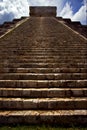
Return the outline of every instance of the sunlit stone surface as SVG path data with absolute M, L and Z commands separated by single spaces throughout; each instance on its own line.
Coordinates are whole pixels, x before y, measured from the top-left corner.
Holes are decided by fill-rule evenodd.
M 83 36 L 74 31 L 77 27 L 81 27 L 80 23 L 77 23 L 72 24 L 71 20 L 64 19 L 60 18 L 56 18 L 56 7 L 51 8 L 47 7 L 38 7 L 32 8 L 31 6 L 31 16 L 28 18 L 23 18 L 19 20 L 14 20 L 12 24 L 6 23 L 3 25 L 5 30 L 2 31 L 4 35 L 0 37 L 0 124 L 53 124 L 65 126 L 79 125 L 83 125 L 83 126 L 87 125 L 87 41 L 86 37 Z M 8 28 L 12 29 L 8 33 Z M 74 25 L 75 24 L 75 28 L 73 31 Z M 45 15 L 47 17 L 41 17 Z M 7 29 L 7 35 L 5 33 Z

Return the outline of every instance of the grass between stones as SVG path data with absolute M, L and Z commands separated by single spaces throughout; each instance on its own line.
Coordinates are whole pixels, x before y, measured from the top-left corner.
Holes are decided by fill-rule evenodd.
M 55 126 L 57 127 L 53 126 L 55 127 L 50 126 L 46 126 L 45 125 L 41 126 L 0 126 L 0 130 L 87 130 L 87 127 L 84 128 L 80 127 L 71 127 L 69 128 L 59 127 Z

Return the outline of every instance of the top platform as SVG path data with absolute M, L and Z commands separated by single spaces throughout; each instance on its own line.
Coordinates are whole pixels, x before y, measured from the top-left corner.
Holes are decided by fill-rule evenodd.
M 53 6 L 33 6 L 29 7 L 30 9 L 30 16 L 41 17 L 53 17 L 51 16 L 56 17 L 57 11 L 57 7 Z

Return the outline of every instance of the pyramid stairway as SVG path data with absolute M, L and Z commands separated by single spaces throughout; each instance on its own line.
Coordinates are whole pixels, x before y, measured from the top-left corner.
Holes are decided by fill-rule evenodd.
M 26 21 L 27 17 L 22 17 L 18 19 L 13 19 L 13 21 L 4 22 L 3 24 L 0 24 L 0 38 L 4 36 L 5 34 L 9 32 L 13 29 L 17 27 L 20 23 L 24 22 L 24 18 Z
M 0 124 L 47 124 L 68 125 L 87 125 L 87 40 L 74 32 L 57 19 L 53 17 L 30 17 L 27 21 L 23 23 L 12 31 L 0 39 Z

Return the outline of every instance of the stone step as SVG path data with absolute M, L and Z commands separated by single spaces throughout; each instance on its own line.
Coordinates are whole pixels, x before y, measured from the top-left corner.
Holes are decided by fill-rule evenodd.
M 11 51 L 7 52 L 8 53 L 4 52 L 6 53 L 1 52 L 0 55 L 7 55 L 5 54 L 11 55 L 9 54 L 15 55 L 19 55 L 32 56 L 46 56 L 44 55 L 48 56 L 52 56 L 50 55 L 55 56 L 61 56 L 65 55 L 66 57 L 66 55 L 75 56 L 82 55 L 82 56 L 86 55 L 87 56 L 86 52 L 85 51 L 81 52 L 73 51 L 75 52 L 70 51 L 70 52 L 65 51 L 67 52 L 61 51 L 57 53 L 33 53 L 21 52 L 17 51 L 19 52 L 9 52 Z
M 68 48 L 66 47 L 66 48 L 63 48 L 61 49 L 60 47 L 59 50 L 57 50 L 55 51 L 55 50 L 51 50 L 49 51 L 48 50 L 47 51 L 45 50 L 44 52 L 42 49 L 41 51 L 35 51 L 33 50 L 33 51 L 32 50 L 27 50 L 26 48 L 25 50 L 22 50 L 22 47 L 21 50 L 18 50 L 17 48 L 14 48 L 14 49 L 5 48 L 5 47 L 4 48 L 3 47 L 0 48 L 1 52 L 0 52 L 0 55 L 1 53 L 9 53 L 9 50 L 10 50 L 10 53 L 15 53 L 15 54 L 18 54 L 18 53 L 26 53 L 26 54 L 30 54 L 31 56 L 32 54 L 36 54 L 39 55 L 39 54 L 52 54 L 53 53 L 53 54 L 57 54 L 63 52 L 63 53 L 71 53 L 72 52 L 82 53 L 86 51 L 86 48 L 84 47 L 84 48 L 77 48 L 75 49 L 73 48 L 71 49 L 71 48 Z M 6 49 L 8 49 L 7 51 Z M 64 50 L 63 50 L 64 49 Z M 74 50 L 73 49 L 74 49 Z
M 69 56 L 65 55 L 64 56 L 63 58 L 61 54 L 61 56 L 57 55 L 57 56 L 52 55 L 46 56 L 48 55 L 43 56 L 39 55 L 41 56 L 28 56 L 24 55 L 20 56 L 16 55 L 3 55 L 1 56 L 0 54 L 0 59 L 4 59 L 2 58 L 7 59 L 22 59 L 20 58 L 27 59 L 39 59 L 37 60 L 42 59 L 60 59 L 60 58 L 64 59 L 62 58 L 67 59 L 65 58 L 69 59 L 67 58 L 73 58 L 74 60 L 74 58 L 78 59 L 83 58 L 84 59 L 85 58 L 86 60 L 87 56 L 85 55 L 79 55 L 81 56 L 76 55 L 78 56 L 74 55 L 70 56 L 69 54 Z
M 60 58 L 48 59 L 36 59 L 32 58 L 26 59 L 21 59 L 23 58 L 19 59 L 15 60 L 16 59 L 8 59 L 4 60 L 6 59 L 1 59 L 0 61 L 1 63 L 5 63 L 6 61 L 12 63 L 10 64 L 17 63 L 52 63 L 65 62 L 72 62 L 73 59 L 73 62 L 79 62 L 77 63 L 81 62 L 85 62 L 86 64 L 87 60 L 86 58 L 83 58 L 79 57 L 79 59 L 74 58 L 74 59 L 70 57 L 65 59 L 64 58 Z
M 83 59 L 81 58 L 85 59 L 83 58 L 87 59 L 87 55 L 85 52 L 84 54 L 78 53 L 80 54 L 76 53 L 78 54 L 73 53 L 69 54 L 71 53 L 67 54 L 66 55 L 65 53 L 63 58 L 63 54 L 59 54 L 55 55 L 53 54 L 45 55 L 47 54 L 43 55 L 44 54 L 40 55 L 34 55 L 36 54 L 32 55 L 21 54 L 17 54 L 9 53 L 10 54 L 6 53 L 8 54 L 3 53 L 5 54 L 0 54 L 0 59 L 4 58 L 5 59 L 19 58 L 24 57 L 22 58 L 30 59 L 34 58 L 32 59 L 47 59 L 45 58 L 50 59 L 57 59 L 55 58 L 59 59 L 62 58 L 60 59 L 65 59 L 72 58 L 73 61 L 75 59 L 73 58 L 78 59 Z M 11 57 L 11 55 L 12 55 L 12 56 Z M 80 56 L 81 56 L 81 57 L 80 58 Z
M 67 126 L 78 125 L 87 126 L 87 110 L 36 110 L 38 111 L 32 110 L 25 110 L 15 111 L 17 110 L 13 111 L 9 110 L 10 111 L 4 110 L 6 111 L 0 111 L 0 124 L 3 125 L 10 125 L 14 124 L 12 125 L 17 124 L 15 125 L 19 124 L 17 125 L 22 124 L 29 124 L 27 125 L 31 124 L 29 125 L 34 124 L 46 124 L 46 126 L 49 122 L 50 125 L 55 124 L 55 125 L 57 124 L 63 126 L 61 125 Z
M 64 56 L 68 56 L 66 55 L 70 54 L 70 56 L 79 56 L 80 55 L 85 56 L 86 55 L 87 56 L 86 52 L 87 48 L 86 50 L 82 50 L 81 52 L 75 51 L 71 51 L 70 49 L 70 52 L 66 51 L 65 52 L 63 51 L 55 53 L 53 52 L 47 53 L 49 52 L 37 53 L 32 53 L 34 52 L 30 53 L 26 52 L 28 51 L 22 52 L 19 51 L 17 52 L 12 51 L 12 53 L 9 49 L 9 52 L 3 52 L 0 50 L 1 51 L 0 54 L 1 56 L 4 55 L 8 54 L 8 57 L 11 53 L 13 56 L 19 55 L 17 56 L 21 55 L 26 56 L 36 56 L 34 55 L 39 56 L 63 56 L 64 53 Z M 8 48 L 7 47 L 7 49 L 8 49 Z
M 63 47 L 62 49 L 60 48 L 59 50 L 55 51 L 56 50 L 52 51 L 36 51 L 22 50 L 16 50 L 16 47 L 15 50 L 11 50 L 10 48 L 10 52 L 17 53 L 23 53 L 32 55 L 33 54 L 39 54 L 37 55 L 42 54 L 53 54 L 51 53 L 55 54 L 59 54 L 58 53 L 63 51 L 65 53 L 77 52 L 75 53 L 79 52 L 78 53 L 80 52 L 81 53 L 86 51 L 86 48 L 82 49 L 77 49 L 79 48 L 72 50 L 74 49 L 66 48 L 65 47 L 65 51 Z M 9 49 L 8 51 L 6 47 L 6 51 L 5 49 L 0 52 L 1 53 L 9 53 Z
M 33 54 L 38 54 L 36 55 L 45 54 L 53 54 L 51 53 L 56 54 L 57 54 L 63 51 L 65 53 L 67 53 L 76 52 L 81 53 L 86 51 L 86 48 L 81 50 L 77 49 L 73 49 L 75 50 L 69 48 L 65 48 L 66 49 L 64 50 L 63 50 L 64 48 L 57 50 L 58 51 L 53 50 L 55 51 L 38 51 L 24 50 L 16 50 L 16 47 L 15 50 L 10 50 L 10 53 L 23 53 L 32 55 Z M 1 50 L 0 54 L 5 53 L 9 53 L 9 50 Z
M 6 67 L 8 68 L 0 68 L 0 73 L 67 73 L 65 74 L 70 73 L 87 73 L 87 68 L 67 68 L 69 67 L 61 68 L 10 68 Z
M 52 35 L 47 34 L 47 36 L 43 34 L 43 36 L 40 35 L 40 32 L 33 40 L 32 42 L 32 36 L 31 36 L 28 34 L 27 34 L 25 39 L 25 36 L 24 39 L 25 41 L 26 39 L 26 44 L 23 44 L 23 41 L 22 43 L 21 38 L 18 38 L 19 37 L 17 36 L 16 35 L 17 34 L 12 34 L 14 35 L 19 39 L 18 40 L 19 40 L 19 46 L 21 44 L 23 45 L 22 46 L 26 48 L 26 46 L 30 45 L 28 46 L 30 47 L 31 45 L 32 49 L 36 49 L 36 50 L 40 48 L 40 51 L 42 49 L 46 50 L 50 49 L 48 50 L 53 49 L 58 49 L 58 44 L 60 48 L 61 47 L 64 47 L 62 46 L 66 47 L 68 44 L 70 48 L 71 45 L 71 47 L 74 46 L 82 47 L 82 45 L 83 45 L 83 48 L 86 44 L 86 38 L 85 40 L 79 39 L 81 40 L 75 40 L 77 39 L 73 40 L 74 39 L 71 40 L 63 39 L 59 37 L 58 36 L 59 33 L 55 32 L 57 33 L 55 33 Z M 17 45 L 17 43 L 13 42 L 13 44 L 11 44 L 8 42 L 9 46 L 10 44 L 9 48 L 11 47 L 15 48 L 17 46 L 11 46 L 13 45 Z M 32 43 L 33 44 L 29 44 L 27 41 L 27 39 L 26 38 L 29 38 L 28 40 Z M 51 46 L 49 46 L 48 47 L 47 42 L 51 42 L 50 43 Z M 31 32 L 32 35 L 34 34 L 35 37 L 36 33 L 35 31 L 35 33 Z M 2 41 L 0 45 L 1 46 L 3 46 Z M 56 46 L 53 46 L 53 42 L 55 45 Z M 83 44 L 80 44 L 82 41 L 83 43 Z M 61 33 L 62 36 L 64 33 Z M 60 40 L 57 39 L 60 38 Z M 72 44 L 70 44 L 71 41 Z M 45 43 L 45 45 L 42 44 Z M 40 46 L 37 45 L 38 43 L 39 45 Z M 30 29 L 29 32 L 30 34 Z M 47 45 L 47 49 L 46 47 Z M 38 36 L 39 35 L 41 36 Z
M 76 40 L 71 39 L 73 40 L 62 39 L 58 40 L 58 38 L 57 34 L 60 34 L 58 33 L 56 34 L 55 32 L 54 34 L 51 38 L 51 35 L 47 34 L 47 36 L 43 34 L 44 35 L 43 38 L 40 34 L 40 36 L 37 35 L 33 40 L 35 41 L 32 41 L 32 35 L 31 37 L 28 33 L 27 35 L 26 38 L 24 37 L 24 40 L 26 40 L 26 44 L 23 44 L 22 40 L 21 42 L 21 37 L 19 40 L 18 36 L 15 35 L 17 34 L 12 34 L 14 35 L 18 38 L 19 42 L 19 46 L 21 43 L 23 48 L 24 47 L 26 50 L 28 45 L 30 50 L 30 46 L 31 46 L 33 51 L 34 50 L 36 49 L 37 51 L 40 47 L 40 50 L 44 49 L 43 50 L 58 49 L 58 44 L 60 48 L 61 47 L 66 47 L 68 44 L 69 48 L 70 46 L 73 47 L 73 46 L 84 47 L 86 44 L 86 38 L 85 41 L 81 39 L 79 40 L 81 41 L 74 39 Z M 17 43 L 13 42 L 13 44 L 10 44 L 8 41 L 7 43 L 9 44 L 8 48 L 13 47 L 13 48 L 17 47 L 12 45 L 17 45 Z M 47 42 L 51 42 L 50 43 L 51 46 L 49 46 L 48 47 Z M 3 45 L 2 41 L 0 45 L 1 46 L 5 46 L 5 44 Z M 29 44 L 27 41 L 29 40 L 32 44 Z M 35 37 L 36 33 L 35 31 L 35 33 L 30 32 L 33 34 L 34 34 Z M 63 32 L 61 35 L 64 34 Z M 71 41 L 72 44 L 70 44 Z M 80 43 L 83 42 L 83 44 Z M 45 45 L 42 44 L 45 43 Z M 55 46 L 53 44 L 54 42 Z M 37 45 L 38 43 L 39 45 L 40 46 Z M 17 49 L 19 47 L 18 45 Z M 26 39 L 27 38 L 28 38 L 30 39 Z M 14 40 L 15 42 L 15 39 Z
M 87 61 L 86 63 L 82 62 L 80 62 L 76 63 L 72 61 L 72 62 L 67 63 L 63 63 L 63 61 L 59 63 L 41 63 L 43 62 L 39 63 L 10 63 L 8 62 L 0 63 L 0 68 L 8 67 L 9 68 L 53 68 L 66 67 L 71 67 L 74 68 L 72 67 L 76 68 L 74 67 L 82 68 L 82 67 L 86 68 L 87 66 Z
M 26 41 L 26 44 L 23 44 L 24 43 L 20 40 L 22 39 L 19 39 L 19 46 L 21 43 L 23 48 L 24 47 L 26 50 L 28 45 L 29 46 L 29 50 L 31 45 L 31 49 L 34 50 L 40 50 L 38 49 L 43 50 L 41 49 L 45 50 L 49 50 L 53 49 L 51 50 L 56 49 L 57 50 L 59 45 L 59 47 L 66 47 L 68 44 L 68 47 L 73 47 L 77 46 L 80 47 L 84 47 L 86 44 L 87 39 L 83 40 L 82 39 L 78 40 L 74 39 L 76 40 L 71 39 L 73 40 L 62 39 L 58 40 L 58 36 L 55 32 L 53 36 L 52 36 L 48 34 L 47 35 L 47 36 L 43 34 L 43 36 L 40 35 L 40 36 L 37 35 L 34 39 L 34 41 L 32 41 L 32 37 L 27 34 L 27 37 L 25 38 L 25 36 L 24 38 Z M 9 44 L 9 43 L 8 41 L 9 47 L 8 45 L 9 49 L 11 47 L 15 48 L 17 46 L 13 46 L 11 45 L 16 45 L 18 44 L 13 42 L 13 44 Z M 29 44 L 27 41 L 27 39 L 26 38 L 28 38 L 29 38 L 29 41 L 33 44 Z M 48 43 L 49 41 L 51 46 L 47 45 L 47 41 Z M 36 31 L 35 33 L 31 33 L 35 35 L 36 35 Z M 1 46 L 3 46 L 2 42 L 0 45 Z M 64 34 L 63 32 L 61 35 Z M 70 44 L 71 41 L 72 44 Z M 83 42 L 83 44 L 80 43 Z M 45 43 L 45 45 L 42 44 Z M 20 46 L 19 50 L 21 48 Z M 55 43 L 55 47 L 54 45 Z M 37 45 L 38 44 L 40 45 Z
M 44 73 L 46 74 L 40 73 L 3 73 L 5 74 L 1 73 L 0 76 L 0 80 L 62 80 L 60 79 L 65 80 L 83 80 L 87 79 L 87 73 Z
M 62 51 L 67 52 L 65 51 L 70 52 L 70 49 L 73 53 L 75 51 L 79 52 L 82 51 L 80 52 L 86 51 L 86 45 L 81 44 L 84 46 L 80 46 L 76 45 L 78 46 L 74 45 L 76 46 L 72 45 L 73 46 L 68 45 L 64 46 L 65 45 L 62 46 L 58 45 L 58 46 L 54 48 L 52 47 L 49 49 L 44 48 L 40 49 L 39 48 L 35 49 L 34 50 L 31 46 L 29 49 L 29 45 L 28 47 L 29 43 L 28 45 L 23 47 L 23 46 L 20 47 L 19 45 L 23 44 L 21 43 L 17 46 L 19 47 L 14 47 L 15 45 L 16 44 L 12 45 L 14 44 L 6 46 L 5 47 L 2 43 L 2 46 L 0 43 L 0 50 L 4 53 L 5 52 L 9 52 L 9 50 L 12 52 L 16 52 L 14 53 L 18 52 L 22 52 L 35 53 L 57 53 Z M 5 29 L 1 30 L 1 31 L 5 31 L 3 30 Z
M 57 36 L 56 37 L 52 37 L 52 38 L 48 36 L 48 38 L 47 36 L 44 38 L 45 37 L 41 38 L 43 37 L 40 38 L 39 36 L 40 40 L 43 40 L 48 40 L 45 38 L 47 37 L 50 43 L 52 46 L 42 46 L 41 44 L 41 47 L 38 41 L 39 46 L 38 47 L 36 42 L 36 44 L 31 40 L 33 39 L 29 37 L 27 37 L 31 39 L 29 39 L 32 44 L 32 45 L 27 42 L 25 45 L 23 44 L 22 43 L 19 38 L 19 45 L 17 47 L 14 45 L 17 45 L 17 43 L 10 44 L 8 41 L 8 45 L 10 46 L 5 46 L 6 45 L 1 42 L 0 47 L 4 47 L 3 46 L 7 47 L 9 49 L 13 49 L 17 48 L 18 49 L 23 48 L 24 49 L 29 49 L 27 48 L 28 46 L 30 51 L 31 50 L 37 50 L 35 51 L 42 50 L 42 51 L 46 50 L 50 51 L 51 50 L 59 50 L 58 46 L 59 47 L 62 49 L 63 48 L 67 48 L 68 47 L 69 48 L 70 46 L 71 49 L 76 47 L 81 48 L 85 49 L 83 48 L 85 48 L 87 43 L 86 42 L 85 40 L 82 45 L 81 41 L 77 42 L 79 41 L 70 41 L 64 40 L 66 41 L 61 41 L 57 42 L 59 41 L 54 42 L 54 40 L 51 44 L 52 39 L 53 40 L 57 39 L 56 40 L 58 39 L 56 38 Z M 44 41 L 42 42 L 44 43 L 49 42 L 48 41 L 44 42 Z M 37 39 L 35 40 L 37 43 L 38 36 Z M 21 43 L 22 46 L 21 47 L 19 46 Z M 52 44 L 55 43 L 55 46 L 53 45 Z
M 57 57 L 49 57 L 51 58 L 47 57 L 33 57 L 29 58 L 31 57 L 27 57 L 23 58 L 25 57 L 22 58 L 22 56 L 16 57 L 4 57 L 3 55 L 2 59 L 0 56 L 0 64 L 2 64 L 6 62 L 14 64 L 15 63 L 44 63 L 42 62 L 49 63 L 57 63 L 55 64 L 60 63 L 62 63 L 60 62 L 64 63 L 68 62 L 73 63 L 73 62 L 82 63 L 80 62 L 84 63 L 82 62 L 87 63 L 87 58 L 85 57 L 77 57 L 79 58 L 75 57 L 61 57 L 63 56 Z
M 59 88 L 60 86 L 60 88 L 64 87 L 62 88 L 69 88 L 67 87 L 72 88 L 77 88 L 75 87 L 80 88 L 82 88 L 87 87 L 87 80 L 0 80 L 0 87 L 4 87 L 9 88 L 9 87 L 16 88 L 14 87 L 19 88 L 56 88 L 54 87 Z
M 19 44 L 17 47 L 13 45 L 17 45 L 17 43 L 13 42 L 11 45 L 8 41 L 7 44 L 10 45 L 5 47 L 11 48 L 15 48 L 20 49 L 21 48 L 28 49 L 27 46 L 28 48 L 29 46 L 29 51 L 31 46 L 31 50 L 58 50 L 59 49 L 58 46 L 61 48 L 64 47 L 64 48 L 69 47 L 78 47 L 76 46 L 84 48 L 85 45 L 86 47 L 86 42 L 87 40 L 83 41 L 82 39 L 81 41 L 75 40 L 73 42 L 73 39 L 69 41 L 64 39 L 62 41 L 62 38 L 59 42 L 57 34 L 56 36 L 49 37 L 51 36 L 44 36 L 46 37 L 42 36 L 44 37 L 40 36 L 42 37 L 37 36 L 34 41 L 32 41 L 32 37 L 28 36 L 30 35 L 28 33 L 26 38 L 24 38 L 26 41 L 26 44 L 23 44 L 22 40 L 21 42 L 21 38 L 17 40 L 19 40 L 18 44 L 19 42 Z M 0 47 L 2 47 L 6 45 L 1 42 Z M 27 38 L 29 38 L 29 40 L 32 44 L 29 44 L 27 41 L 28 39 Z M 51 46 L 49 46 L 48 47 L 47 42 L 51 42 L 50 43 Z M 22 45 L 20 48 L 19 46 L 21 43 Z M 38 44 L 40 45 L 38 47 L 37 43 Z M 44 40 L 41 42 L 39 41 Z M 72 44 L 70 44 L 71 41 Z M 45 45 L 42 44 L 45 43 Z M 2 29 L 1 27 L 0 29 Z M 16 37 L 18 37 L 17 35 Z M 54 45 L 55 43 L 55 47 Z M 37 41 L 38 39 L 38 42 Z M 81 43 L 82 42 L 84 43 Z
M 36 53 L 37 54 L 46 53 L 50 54 L 48 53 L 58 53 L 62 51 L 63 52 L 70 52 L 71 49 L 71 52 L 77 52 L 75 51 L 80 52 L 86 51 L 86 45 L 80 46 L 73 46 L 75 45 L 72 46 L 68 45 L 64 46 L 60 46 L 60 44 L 58 47 L 51 49 L 53 48 L 47 49 L 43 48 L 41 49 L 37 48 L 39 49 L 33 49 L 30 47 L 29 49 L 29 46 L 24 47 L 22 46 L 21 48 L 17 47 L 15 47 L 8 45 L 7 47 L 3 45 L 1 46 L 0 44 L 0 48 L 1 52 L 5 53 L 10 51 L 9 50 L 12 52 L 16 53 L 20 52 L 21 53 L 25 52 L 30 53 Z M 4 31 L 3 29 L 2 31 Z
M 22 88 L 7 88 L 3 87 L 5 88 L 0 88 L 0 97 L 6 97 L 10 98 L 13 97 L 20 98 L 18 97 L 23 98 L 61 98 L 59 97 L 63 98 L 67 98 L 68 96 L 68 98 L 75 97 L 87 97 L 87 88 L 48 88 L 50 89 L 46 88 L 38 88 L 40 89 L 36 88 L 37 89 L 33 88 L 24 88 L 26 89 Z
M 32 98 L 34 99 L 30 98 L 32 99 L 28 98 L 0 98 L 0 109 L 3 110 L 10 110 L 8 109 L 13 110 L 36 110 L 40 109 L 38 110 L 74 110 L 87 109 L 87 99 L 86 97 L 82 98 L 81 97 L 79 98 Z

